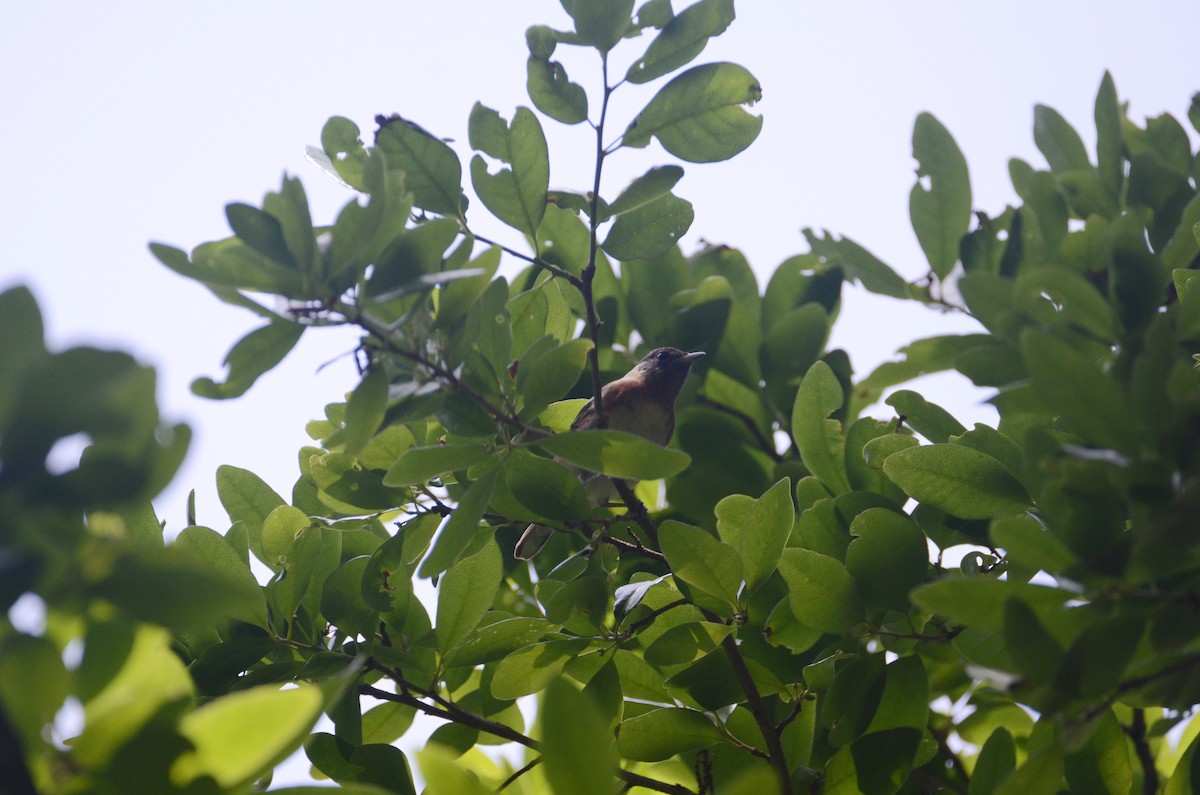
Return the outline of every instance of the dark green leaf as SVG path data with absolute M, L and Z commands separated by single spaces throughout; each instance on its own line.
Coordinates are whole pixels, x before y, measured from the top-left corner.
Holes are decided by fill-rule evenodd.
M 761 97 L 762 91 L 755 78 L 743 67 L 730 63 L 716 63 L 694 67 L 675 78 L 662 88 L 626 130 L 623 141 L 627 146 L 644 147 L 653 135 L 668 152 L 688 162 L 714 162 L 729 159 L 746 148 L 758 136 L 763 118 L 749 114 L 742 106 L 755 104 Z
M 643 56 L 630 67 L 625 77 L 628 81 L 634 83 L 644 83 L 669 73 L 690 62 L 703 51 L 709 38 L 721 35 L 735 17 L 733 0 L 701 0 L 687 8 L 664 25 Z
M 673 476 L 686 469 L 691 460 L 687 454 L 677 450 L 665 448 L 634 434 L 611 430 L 581 430 L 556 435 L 536 442 L 537 446 L 582 468 L 612 477 L 652 480 Z
M 420 567 L 419 574 L 423 577 L 434 577 L 451 566 L 478 531 L 480 521 L 491 497 L 501 468 L 497 467 L 488 471 L 470 485 L 452 514 L 439 533 L 430 552 Z
M 243 523 L 246 529 L 250 551 L 263 562 L 270 566 L 262 547 L 261 538 L 263 522 L 269 514 L 285 502 L 270 486 L 252 472 L 232 466 L 224 465 L 217 468 L 216 479 L 218 496 L 232 523 Z
M 557 521 L 586 518 L 592 511 L 588 496 L 576 472 L 548 459 L 540 457 L 526 451 L 515 451 L 506 461 L 504 469 L 505 482 L 513 497 L 530 512 L 526 518 L 539 518 Z
M 0 698 L 3 702 L 10 743 L 14 743 L 19 737 L 26 753 L 32 755 L 45 743 L 43 729 L 53 721 L 55 715 L 71 691 L 71 676 L 64 665 L 60 653 L 48 639 L 21 634 L 9 634 L 0 645 Z
M 1124 145 L 1122 127 L 1124 113 L 1120 106 L 1115 84 L 1110 73 L 1106 70 L 1096 97 L 1094 109 L 1094 117 L 1097 130 L 1097 160 L 1101 183 L 1110 197 L 1110 201 L 1115 206 L 1120 198 L 1124 177 L 1123 149 Z
M 634 0 L 560 0 L 563 7 L 574 21 L 576 32 L 584 43 L 591 45 L 602 53 L 607 53 L 621 40 L 631 25 Z
M 449 146 L 416 124 L 398 117 L 379 119 L 381 125 L 375 136 L 376 143 L 386 156 L 389 169 L 403 171 L 406 175 L 406 187 L 412 193 L 415 205 L 430 212 L 450 216 L 459 216 L 465 209 L 461 186 L 462 168 L 457 156 Z
M 226 355 L 224 363 L 229 369 L 228 377 L 223 384 L 206 377 L 196 379 L 192 385 L 192 391 L 199 396 L 211 399 L 226 399 L 240 396 L 246 392 L 260 376 L 273 368 L 288 354 L 298 341 L 304 330 L 304 326 L 288 322 L 273 322 L 247 334 Z
M 651 201 L 618 216 L 602 244 L 604 251 L 617 260 L 653 260 L 666 254 L 678 241 L 691 225 L 694 215 L 691 203 L 668 192 Z
M 951 436 L 956 436 L 966 432 L 966 428 L 943 408 L 926 400 L 923 396 L 910 390 L 898 390 L 889 396 L 885 402 L 896 409 L 897 413 L 903 417 L 905 423 L 931 441 L 937 443 L 948 442 Z
M 322 594 L 320 609 L 325 618 L 342 632 L 351 637 L 360 634 L 373 635 L 378 613 L 366 605 L 362 597 L 362 584 L 369 557 L 363 555 L 350 559 L 337 568 L 326 580 Z
M 491 684 L 491 694 L 495 699 L 510 700 L 539 692 L 560 675 L 567 662 L 575 657 L 588 643 L 583 640 L 553 640 L 527 646 L 509 655 L 498 663 Z
M 669 193 L 682 177 L 684 173 L 683 168 L 676 166 L 658 166 L 651 169 L 628 185 L 601 215 L 606 218 L 635 210 Z
M 345 423 L 346 430 L 343 441 L 345 455 L 352 458 L 358 455 L 382 423 L 387 408 L 388 382 L 387 376 L 382 366 L 376 366 L 369 371 L 348 398 L 346 406 Z
M 570 81 L 563 66 L 558 62 L 530 56 L 527 62 L 527 92 L 536 108 L 557 121 L 570 125 L 581 123 L 587 119 L 588 107 L 587 95 L 582 87 Z
M 867 603 L 904 612 L 909 609 L 908 592 L 925 580 L 929 565 L 929 552 L 926 537 L 911 519 L 900 513 L 882 508 L 871 508 L 855 516 L 850 527 L 850 534 L 855 537 L 846 551 L 846 568 L 855 579 L 859 593 Z
M 972 774 L 967 795 L 988 795 L 996 791 L 999 784 L 1016 767 L 1016 748 L 1011 734 L 1005 727 L 999 727 L 991 735 L 981 749 Z
M 1057 173 L 1080 170 L 1087 170 L 1091 168 L 1086 149 L 1078 134 L 1064 118 L 1053 108 L 1039 104 L 1035 105 L 1034 118 L 1034 139 L 1038 148 L 1046 158 L 1052 170 Z
M 930 612 L 944 617 L 955 623 L 996 632 L 1002 630 L 1006 600 L 1017 599 L 1031 607 L 1040 618 L 1060 612 L 1063 604 L 1072 597 L 1071 593 L 1054 588 L 1000 580 L 989 577 L 979 576 L 967 578 L 947 577 L 916 589 L 912 594 L 913 603 Z
M 735 523 L 718 523 L 718 531 L 721 539 L 738 553 L 745 567 L 744 575 L 748 594 L 753 592 L 776 570 L 778 562 L 795 520 L 795 510 L 791 497 L 791 480 L 785 477 L 748 506 L 742 521 Z
M 552 348 L 532 361 L 526 356 L 518 373 L 518 388 L 524 400 L 521 417 L 534 417 L 553 401 L 561 399 L 578 380 L 587 362 L 588 353 L 594 345 L 590 339 L 578 338 Z
M 494 662 L 517 650 L 534 644 L 557 627 L 541 618 L 517 618 L 505 619 L 478 627 L 460 643 L 444 655 L 446 666 L 469 667 Z

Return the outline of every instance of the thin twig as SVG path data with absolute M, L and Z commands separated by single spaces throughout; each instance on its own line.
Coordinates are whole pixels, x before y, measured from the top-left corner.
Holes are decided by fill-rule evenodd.
M 747 698 L 751 712 L 767 745 L 769 760 L 776 774 L 781 793 L 791 792 L 790 772 L 779 734 L 771 722 L 766 705 L 759 692 L 733 634 L 728 634 L 722 641 L 722 647 L 740 685 Z
M 765 452 L 776 462 L 784 461 L 784 457 L 775 449 L 775 444 L 764 435 L 753 418 L 743 412 L 700 394 L 696 399 L 697 403 L 727 414 L 736 418 L 746 427 L 755 438 L 761 448 Z
M 512 774 L 497 788 L 497 792 L 502 791 L 512 784 L 521 776 L 528 772 L 541 763 L 542 757 L 539 756 Z

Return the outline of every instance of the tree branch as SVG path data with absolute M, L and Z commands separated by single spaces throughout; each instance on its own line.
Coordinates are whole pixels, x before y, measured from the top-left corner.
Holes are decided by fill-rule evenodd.
M 1142 768 L 1143 774 L 1142 791 L 1143 795 L 1153 795 L 1158 792 L 1158 773 L 1156 768 L 1154 754 L 1147 741 L 1146 732 L 1147 728 L 1144 709 L 1133 709 L 1132 724 L 1124 729 L 1132 741 Z
M 776 774 L 781 793 L 788 793 L 792 790 L 789 769 L 779 734 L 771 722 L 766 705 L 757 689 L 744 658 L 733 635 L 729 633 L 722 641 L 722 647 L 740 685 L 747 698 L 751 712 L 767 745 L 769 760 Z
M 744 425 L 755 438 L 761 448 L 776 462 L 780 462 L 785 459 L 775 448 L 774 443 L 763 434 L 754 420 L 748 415 L 738 410 L 710 398 L 703 394 L 699 394 L 696 398 L 697 403 L 727 414 L 736 418 Z

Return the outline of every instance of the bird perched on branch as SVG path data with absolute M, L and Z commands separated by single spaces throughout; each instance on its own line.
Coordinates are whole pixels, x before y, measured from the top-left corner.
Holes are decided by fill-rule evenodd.
M 675 425 L 675 401 L 695 361 L 704 356 L 704 352 L 687 352 L 671 347 L 653 349 L 625 375 L 601 388 L 601 395 L 608 428 L 632 433 L 664 446 L 671 440 Z M 515 556 L 523 561 L 532 558 L 547 541 L 553 529 L 544 525 L 530 523 L 516 545 Z M 611 479 L 591 473 L 579 472 L 592 505 L 600 505 L 615 494 Z M 600 417 L 593 398 L 584 405 L 571 425 L 571 431 L 599 429 Z

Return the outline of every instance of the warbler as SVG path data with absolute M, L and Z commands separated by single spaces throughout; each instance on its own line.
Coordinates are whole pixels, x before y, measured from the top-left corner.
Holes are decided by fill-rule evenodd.
M 664 446 L 668 444 L 673 434 L 675 423 L 675 402 L 694 362 L 704 356 L 704 352 L 687 352 L 671 347 L 661 347 L 651 351 L 626 374 L 602 387 L 601 395 L 608 428 L 632 433 Z M 515 547 L 515 557 L 524 560 L 532 558 L 542 547 L 553 532 L 552 528 L 535 523 L 528 526 Z M 615 492 L 611 479 L 594 473 L 579 472 L 589 499 L 593 505 L 599 505 L 613 497 Z M 599 416 L 593 398 L 583 406 L 571 425 L 571 431 L 599 429 Z

